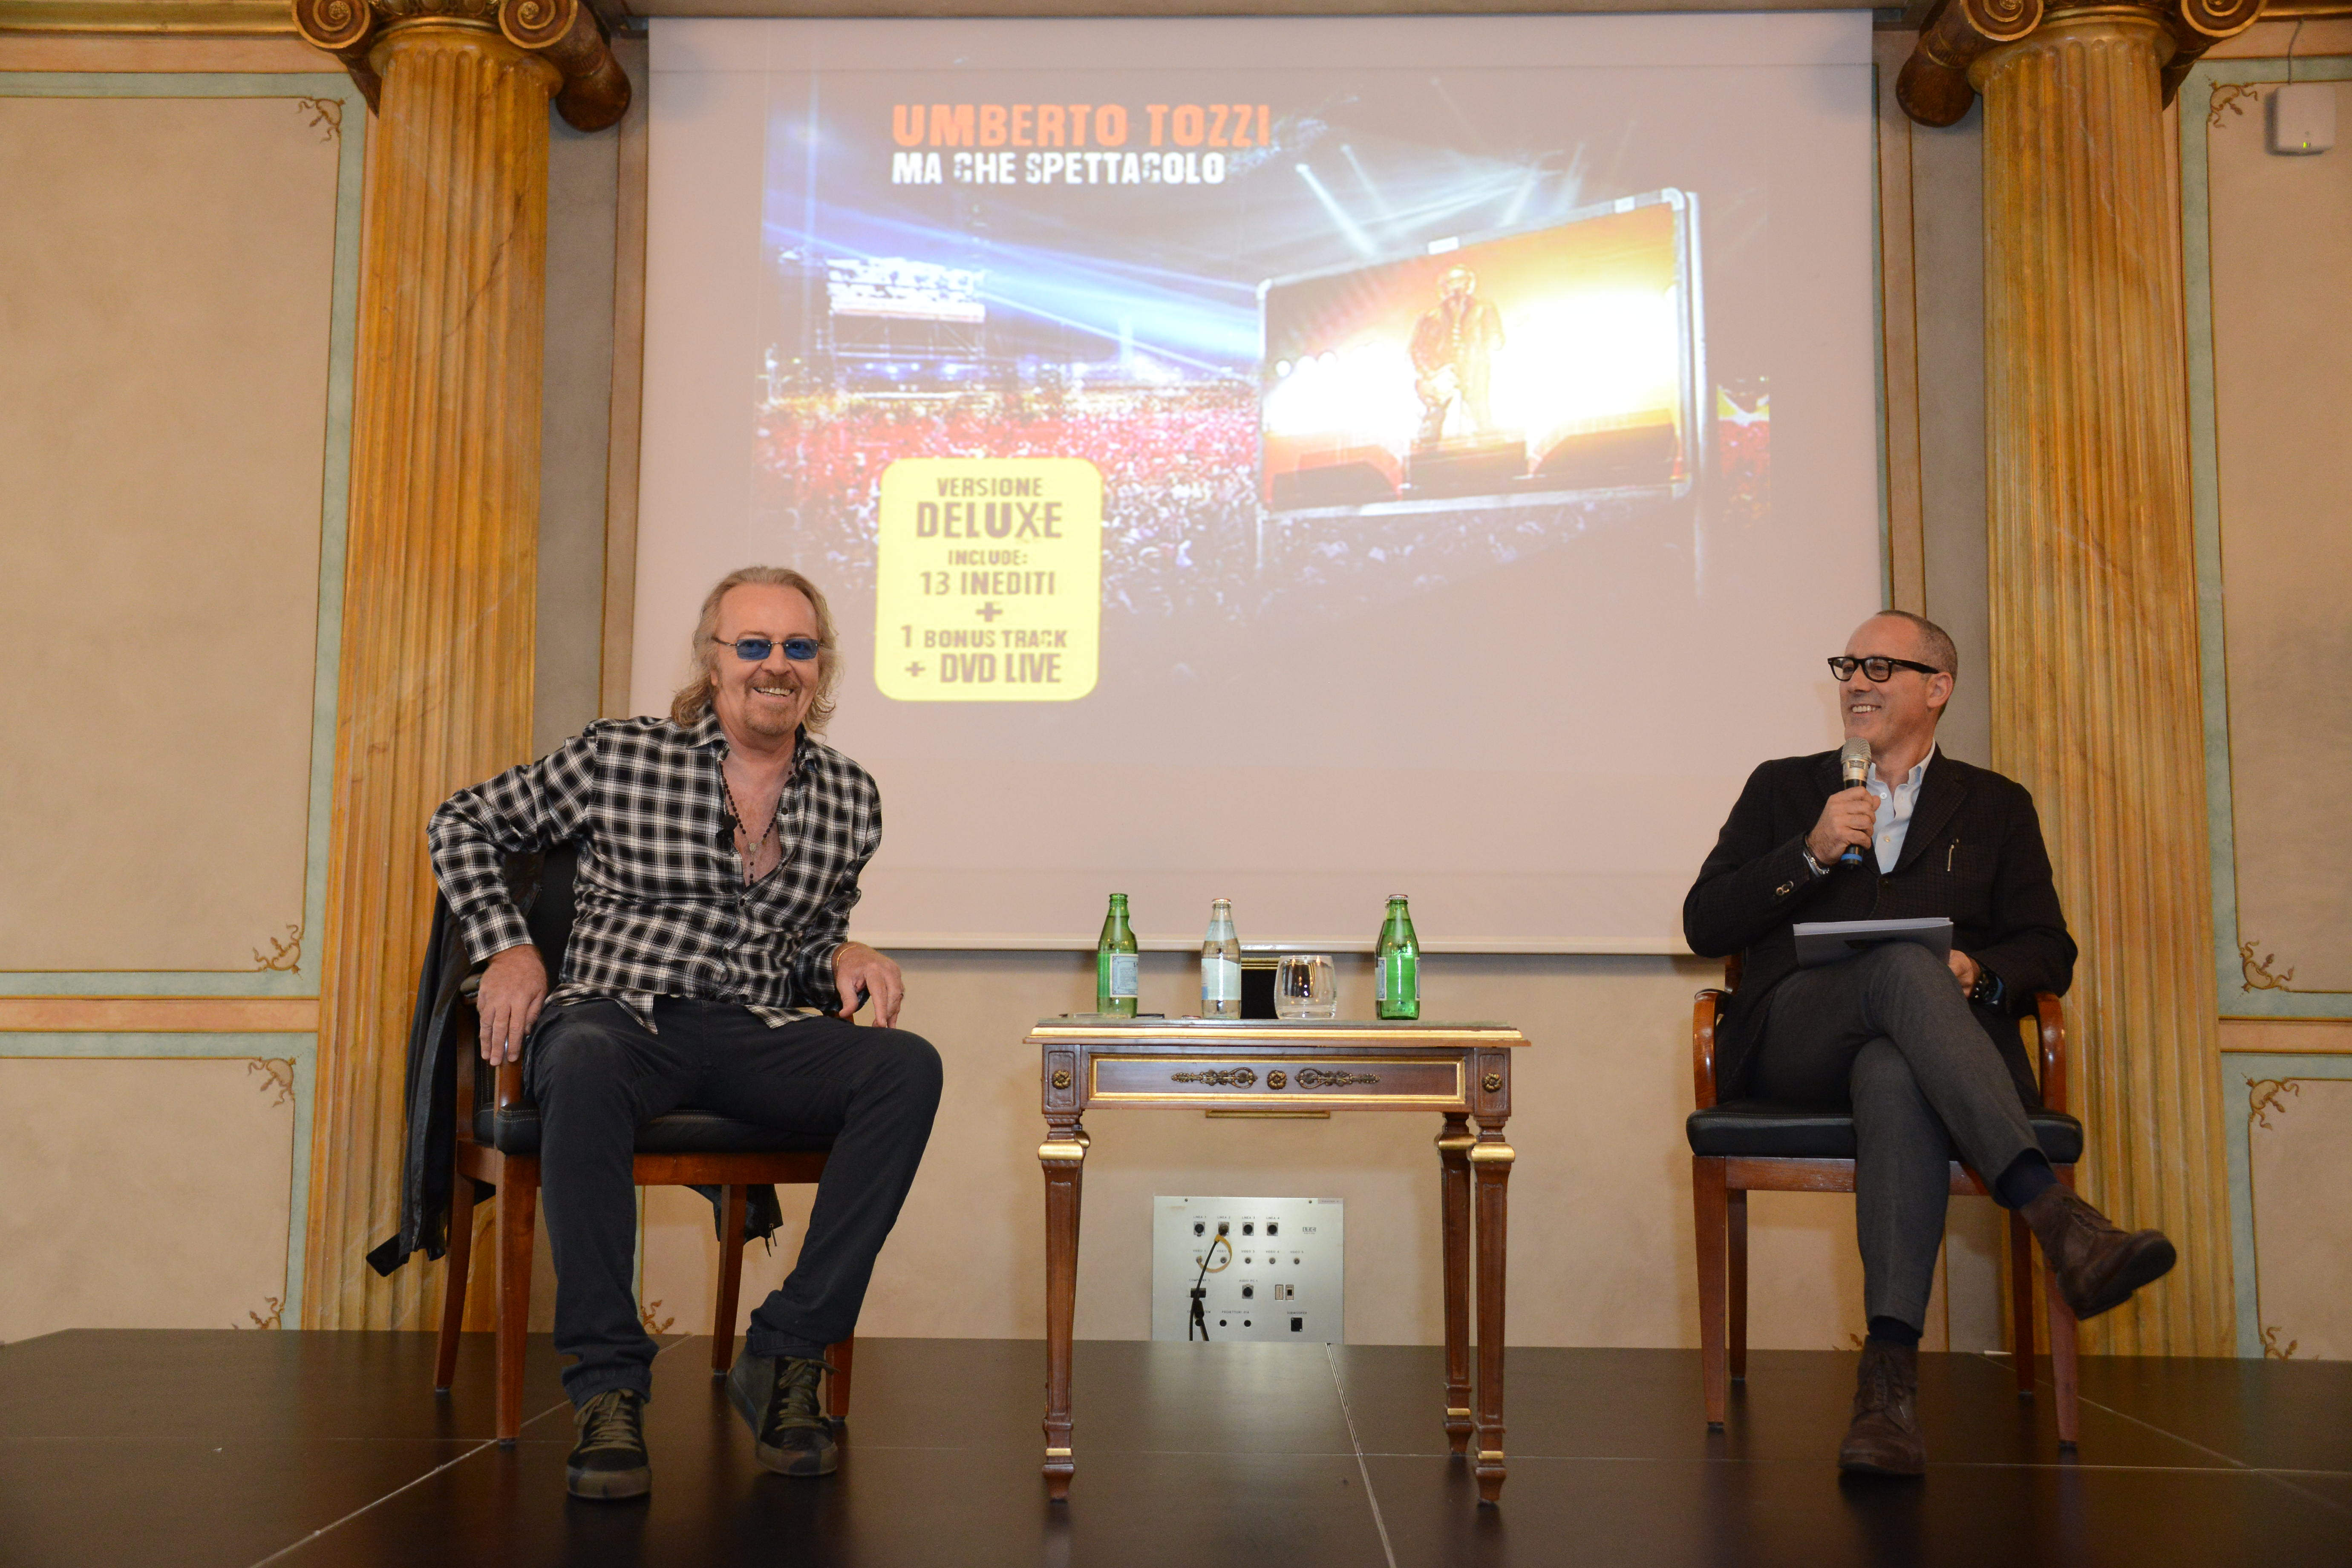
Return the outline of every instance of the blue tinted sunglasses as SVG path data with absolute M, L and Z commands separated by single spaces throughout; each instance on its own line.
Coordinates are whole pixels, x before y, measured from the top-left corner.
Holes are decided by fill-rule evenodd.
M 748 662 L 758 662 L 767 658 L 774 647 L 780 646 L 788 660 L 804 662 L 817 658 L 822 646 L 817 638 L 800 637 L 784 638 L 780 641 L 762 637 L 745 637 L 729 643 L 727 639 L 716 637 L 711 639 L 732 647 L 739 658 Z

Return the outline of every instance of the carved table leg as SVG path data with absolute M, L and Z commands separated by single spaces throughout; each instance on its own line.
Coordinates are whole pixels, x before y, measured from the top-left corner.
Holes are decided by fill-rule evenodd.
M 1049 1121 L 1049 1138 L 1038 1150 L 1045 1178 L 1046 1226 L 1047 1410 L 1043 1423 L 1046 1445 L 1043 1470 L 1051 1500 L 1066 1501 L 1075 1468 L 1071 1442 L 1071 1363 L 1085 1135 L 1075 1120 Z
M 1471 1190 L 1469 1151 L 1476 1141 L 1464 1115 L 1447 1115 L 1436 1144 L 1442 1161 L 1442 1231 L 1445 1345 L 1445 1395 L 1444 1427 L 1452 1454 L 1465 1454 L 1472 1432 L 1469 1319 L 1470 1297 Z
M 1475 1185 L 1477 1360 L 1475 1474 L 1482 1505 L 1497 1503 L 1507 1471 L 1504 1451 L 1505 1291 L 1507 1258 L 1507 1185 L 1515 1152 L 1502 1138 L 1503 1117 L 1479 1118 L 1480 1137 L 1467 1153 Z

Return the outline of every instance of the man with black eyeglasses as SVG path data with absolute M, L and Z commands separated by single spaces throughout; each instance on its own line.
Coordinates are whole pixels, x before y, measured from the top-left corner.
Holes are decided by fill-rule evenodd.
M 650 1489 L 642 1419 L 655 1350 L 635 1302 L 633 1144 L 638 1124 L 683 1106 L 833 1142 L 795 1268 L 755 1311 L 728 1387 L 765 1468 L 792 1476 L 832 1473 L 838 1453 L 816 1399 L 824 1348 L 851 1336 L 875 1261 L 916 1174 L 940 1094 L 940 1060 L 927 1041 L 895 1027 L 904 984 L 891 959 L 845 936 L 860 874 L 881 838 L 878 791 L 862 767 L 812 737 L 831 716 L 839 655 L 824 595 L 798 572 L 761 566 L 730 573 L 707 596 L 694 636 L 690 676 L 667 717 L 598 721 L 547 756 L 450 796 L 429 827 L 435 870 L 476 963 L 487 961 L 478 994 L 483 1059 L 523 1062 L 541 1125 L 541 1184 L 558 1288 L 554 1335 L 581 1436 L 566 1468 L 569 1489 L 582 1498 L 632 1498 Z M 555 989 L 500 874 L 501 854 L 541 850 L 568 840 L 578 846 L 574 924 Z M 854 1014 L 870 997 L 879 1027 L 856 1027 Z
M 1863 784 L 1844 785 L 1838 751 L 1767 762 L 1753 772 L 1684 904 L 1685 939 L 1701 956 L 1742 955 L 1741 978 L 1717 1030 L 1718 1079 L 1726 1097 L 1852 1109 L 1857 1138 L 1854 1184 L 1868 1324 L 1852 1424 L 1839 1458 L 1846 1471 L 1916 1476 L 1926 1464 L 1916 1413 L 1916 1355 L 1944 1226 L 1950 1160 L 1957 1154 L 2033 1228 L 2067 1302 L 2080 1319 L 2110 1310 L 2172 1267 L 2175 1249 L 2158 1231 L 2122 1232 L 2058 1182 L 2023 1113 L 2041 1100 L 2015 1023 L 2037 991 L 2063 992 L 2075 963 L 2031 795 L 2012 780 L 1941 754 L 1934 737 L 1957 679 L 1957 653 L 1948 634 L 1923 617 L 1891 611 L 1865 620 L 1831 663 L 1847 740 L 1867 742 L 1871 762 Z M 1794 922 L 1938 916 L 1953 921 L 1948 958 L 1910 942 L 1888 942 L 1840 963 L 1800 968 Z

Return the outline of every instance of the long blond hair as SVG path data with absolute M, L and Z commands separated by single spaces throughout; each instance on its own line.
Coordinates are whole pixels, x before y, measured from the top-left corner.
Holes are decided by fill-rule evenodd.
M 774 585 L 802 593 L 814 610 L 820 647 L 815 695 L 804 721 L 810 732 L 822 732 L 833 713 L 839 667 L 835 627 L 824 595 L 806 576 L 788 567 L 751 566 L 730 572 L 719 582 L 705 599 L 694 632 L 689 679 L 674 696 L 670 710 L 671 720 L 682 728 L 693 726 L 710 711 L 716 685 L 715 666 L 722 647 L 716 639 L 721 602 L 730 590 L 744 584 Z

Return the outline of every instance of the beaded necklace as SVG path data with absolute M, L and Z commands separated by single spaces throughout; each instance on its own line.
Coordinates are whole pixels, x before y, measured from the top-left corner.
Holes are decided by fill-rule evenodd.
M 746 883 L 752 881 L 757 859 L 767 840 L 775 831 L 781 809 L 781 799 L 778 812 L 772 813 L 761 834 L 746 847 L 740 841 L 750 837 L 745 815 L 734 796 L 721 763 L 721 785 L 737 825 L 738 853 L 743 863 Z

